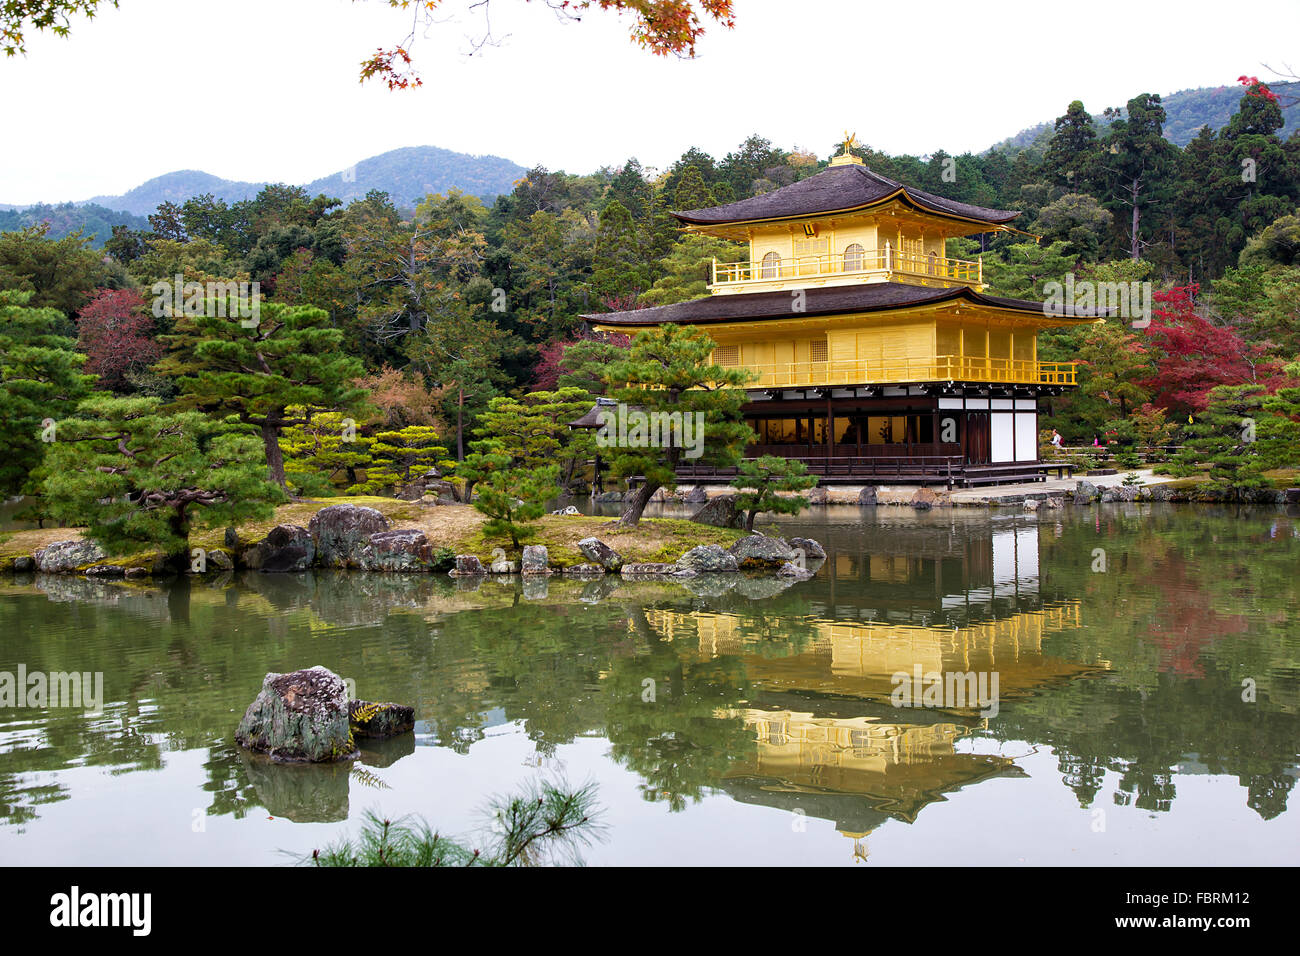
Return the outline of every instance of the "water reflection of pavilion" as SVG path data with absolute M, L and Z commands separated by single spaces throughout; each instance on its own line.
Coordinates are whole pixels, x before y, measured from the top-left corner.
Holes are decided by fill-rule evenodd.
M 727 711 L 754 734 L 754 750 L 731 766 L 720 786 L 738 800 L 788 809 L 835 821 L 840 831 L 859 839 L 890 817 L 912 823 L 924 807 L 964 787 L 992 777 L 1021 774 L 1011 758 L 959 749 L 960 740 L 979 731 L 979 706 L 926 709 L 896 708 L 891 703 L 894 673 L 997 672 L 1001 703 L 1039 694 L 1107 666 L 1058 657 L 1043 648 L 1051 634 L 1080 626 L 1078 601 L 1045 598 L 1041 590 L 1037 526 L 1012 527 L 972 534 L 966 529 L 916 527 L 913 534 L 890 535 L 891 552 L 868 554 L 832 542 L 809 613 L 792 627 L 806 633 L 782 654 L 762 639 L 751 612 L 652 612 L 652 624 L 669 638 L 696 641 L 702 657 L 738 656 L 754 691 L 747 707 Z

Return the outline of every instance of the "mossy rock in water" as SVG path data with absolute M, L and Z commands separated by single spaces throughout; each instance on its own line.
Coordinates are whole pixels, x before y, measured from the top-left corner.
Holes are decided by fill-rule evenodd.
M 33 556 L 36 570 L 45 573 L 68 573 L 101 561 L 107 556 L 103 549 L 93 540 L 85 539 L 75 539 L 56 542 L 36 550 Z
M 378 703 L 360 700 L 350 700 L 348 706 L 349 719 L 354 736 L 364 738 L 387 738 L 411 732 L 414 726 L 414 711 L 413 707 L 391 703 Z
M 346 689 L 342 679 L 320 665 L 284 674 L 267 673 L 261 691 L 247 710 L 236 732 L 236 740 L 241 746 L 282 761 L 322 762 L 355 758 L 357 752 L 350 724 Z
M 736 559 L 741 569 L 752 570 L 768 569 L 773 570 L 780 569 L 785 563 L 797 560 L 799 556 L 797 551 L 781 538 L 762 535 L 752 535 L 741 539 L 731 546 L 728 550 Z
M 678 568 L 688 569 L 699 572 L 733 572 L 739 569 L 738 560 L 719 545 L 707 544 L 694 547 L 681 556 L 676 563 Z

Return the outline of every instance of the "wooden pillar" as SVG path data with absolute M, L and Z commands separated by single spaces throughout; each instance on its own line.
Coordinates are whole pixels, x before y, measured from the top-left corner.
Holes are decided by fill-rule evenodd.
M 826 457 L 830 460 L 834 455 L 834 420 L 832 400 L 829 389 L 826 398 L 826 433 L 825 437 Z M 830 463 L 828 460 L 828 467 Z

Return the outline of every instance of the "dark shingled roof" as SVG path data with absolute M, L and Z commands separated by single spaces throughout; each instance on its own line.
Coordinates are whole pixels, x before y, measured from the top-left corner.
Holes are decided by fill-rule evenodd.
M 995 225 L 1009 222 L 1019 215 L 1018 211 L 992 209 L 954 201 L 903 185 L 856 163 L 830 167 L 806 179 L 751 198 L 720 206 L 671 213 L 677 218 L 687 224 L 710 225 L 813 216 L 871 206 L 902 189 L 905 201 L 922 210 Z
M 597 428 L 602 424 L 600 416 L 602 410 L 615 406 L 617 403 L 610 399 L 598 398 L 596 403 L 591 409 L 578 419 L 568 422 L 569 427 L 576 428 Z
M 790 318 L 890 310 L 961 299 L 977 304 L 1044 314 L 1044 303 L 986 295 L 967 287 L 943 288 L 885 282 L 804 289 L 803 311 L 795 312 L 791 290 L 714 295 L 685 302 L 637 310 L 582 315 L 591 324 L 639 327 L 669 323 L 694 325 L 734 321 Z M 1065 318 L 1092 319 L 1105 315 L 1104 311 L 1080 311 L 1065 308 Z

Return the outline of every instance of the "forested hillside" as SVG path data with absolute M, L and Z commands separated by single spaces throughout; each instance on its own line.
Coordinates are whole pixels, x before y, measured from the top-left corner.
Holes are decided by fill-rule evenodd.
M 755 134 L 721 159 L 690 148 L 662 174 L 651 178 L 634 158 L 615 169 L 577 176 L 535 167 L 490 204 L 457 189 L 427 194 L 417 203 L 376 190 L 347 203 L 297 187 L 266 186 L 252 199 L 230 202 L 208 195 L 162 204 L 142 226 L 116 227 L 102 254 L 37 228 L 0 235 L 0 287 L 32 293 L 29 305 L 57 309 L 99 378 L 97 387 L 128 395 L 174 397 L 183 366 L 152 364 L 172 347 L 173 318 L 153 318 L 147 304 L 151 284 L 182 274 L 189 280 L 253 280 L 267 302 L 319 308 L 368 377 L 368 388 L 402 408 L 421 408 L 459 439 L 470 437 L 491 398 L 567 382 L 600 391 L 599 365 L 584 364 L 595 354 L 581 314 L 675 302 L 704 295 L 710 262 L 742 259 L 745 248 L 684 232 L 668 211 L 736 201 L 814 175 L 832 156 L 789 151 Z M 1146 332 L 1117 321 L 1040 338 L 1041 360 L 1082 360 L 1081 387 L 1056 403 L 1049 421 L 1073 438 L 1140 427 L 1159 435 L 1209 407 L 1214 385 L 1248 386 L 1269 395 L 1290 381 L 1282 368 L 1300 354 L 1300 137 L 1281 138 L 1282 109 L 1264 86 L 1238 92 L 1239 110 L 1220 132 L 1204 129 L 1183 149 L 1163 138 L 1166 115 L 1159 96 L 1142 94 L 1127 102 L 1125 114 L 1100 132 L 1080 102 L 1067 105 L 1039 161 L 1028 154 L 889 156 L 861 146 L 858 154 L 876 172 L 953 199 L 1023 212 L 1014 225 L 1028 233 L 998 233 L 951 241 L 950 255 L 982 260 L 991 293 L 1042 299 L 1045 282 L 1066 278 L 1153 282 L 1158 318 Z
M 131 229 L 144 229 L 148 227 L 147 217 L 109 209 L 94 203 L 81 204 L 65 203 L 60 205 L 40 204 L 28 207 L 0 210 L 0 232 L 16 231 L 26 227 L 48 224 L 50 238 L 57 239 L 79 231 L 89 240 L 92 247 L 101 248 L 109 238 L 114 226 L 124 226 Z
M 1183 90 L 1161 98 L 1167 115 L 1163 134 L 1176 145 L 1185 147 L 1203 126 L 1217 132 L 1229 122 L 1240 101 L 1241 88 L 1236 85 Z M 1042 122 L 1003 140 L 990 149 L 1012 154 L 1027 149 L 1035 159 L 1040 159 L 1053 134 L 1053 122 Z M 1300 82 L 1270 84 L 1271 88 L 1279 97 L 1282 104 L 1283 126 L 1278 129 L 1284 137 L 1300 127 Z M 1113 118 L 1103 112 L 1093 118 L 1097 129 L 1103 130 Z M 1111 114 L 1116 117 L 1124 115 L 1124 109 L 1118 106 Z

